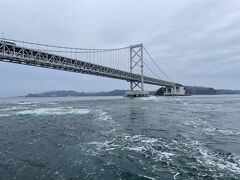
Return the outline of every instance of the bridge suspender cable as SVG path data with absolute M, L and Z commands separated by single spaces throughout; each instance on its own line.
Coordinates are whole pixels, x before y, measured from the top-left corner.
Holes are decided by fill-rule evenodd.
M 161 79 L 160 76 L 159 76 L 151 70 L 151 68 L 144 62 L 143 62 L 146 67 L 147 67 L 149 71 L 159 79 Z
M 147 48 L 143 47 L 145 52 L 146 52 L 149 57 L 153 62 L 156 66 L 162 73 L 166 78 L 172 82 L 174 81 L 162 70 L 162 69 L 156 62 L 150 54 L 146 49 Z M 152 72 L 151 69 L 150 71 Z

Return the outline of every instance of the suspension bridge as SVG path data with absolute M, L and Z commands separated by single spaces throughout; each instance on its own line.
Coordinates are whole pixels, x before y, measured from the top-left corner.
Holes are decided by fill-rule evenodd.
M 130 89 L 125 96 L 132 97 L 139 97 L 148 96 L 148 92 L 144 88 L 144 84 L 150 84 L 165 87 L 164 95 L 183 95 L 184 89 L 181 84 L 173 82 L 169 77 L 160 67 L 152 57 L 145 47 L 141 44 L 133 45 L 126 47 L 111 49 L 97 49 L 77 48 L 58 46 L 21 41 L 4 38 L 0 38 L 0 61 L 5 62 L 39 67 L 86 74 L 122 80 L 124 80 L 130 83 Z M 156 71 L 161 73 L 168 80 L 163 80 Z M 147 57 L 153 65 L 151 66 L 146 62 Z M 155 72 L 152 67 L 156 68 Z

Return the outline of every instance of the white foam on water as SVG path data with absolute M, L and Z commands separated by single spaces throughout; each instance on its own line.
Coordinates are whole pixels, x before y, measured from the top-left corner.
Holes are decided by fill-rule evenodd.
M 199 119 L 200 120 L 191 121 L 187 121 L 183 122 L 184 125 L 191 126 L 195 128 L 199 128 L 196 130 L 200 130 L 201 132 L 210 133 L 208 134 L 213 133 L 219 133 L 227 135 L 240 135 L 240 132 L 236 132 L 228 129 L 225 130 L 217 128 L 211 126 L 207 121 Z M 200 126 L 202 127 L 199 127 Z
M 143 97 L 138 99 L 141 100 L 145 101 L 148 100 L 146 101 L 151 100 L 156 100 L 160 99 L 156 96 L 151 96 L 147 97 Z
M 192 120 L 183 122 L 183 124 L 189 126 L 193 126 L 195 128 L 199 128 L 199 126 L 204 127 L 209 126 L 209 123 L 207 121 L 200 119 L 195 119 L 197 120 Z
M 60 107 L 58 108 L 42 108 L 30 110 L 21 111 L 16 113 L 18 115 L 56 115 L 73 114 L 80 115 L 84 114 L 88 114 L 90 111 L 87 109 L 79 109 L 68 107 L 69 108 Z
M 157 180 L 155 178 L 143 175 L 138 174 L 138 176 L 143 177 L 150 180 Z
M 114 120 L 111 115 L 106 112 L 102 110 L 99 110 L 95 111 L 98 117 L 94 120 L 96 126 L 104 127 L 102 131 L 101 130 L 101 134 L 110 135 L 116 135 L 116 131 L 120 128 L 119 124 L 115 121 Z M 90 148 L 86 147 L 86 152 L 94 156 L 100 155 L 99 154 L 100 152 L 111 151 L 118 149 L 122 146 L 117 143 L 115 143 L 116 138 L 115 138 L 111 140 L 99 141 L 95 141 L 87 143 L 88 145 L 93 146 Z
M 145 143 L 153 143 L 157 142 L 157 139 L 151 138 L 147 138 L 149 139 L 143 139 L 142 142 Z
M 122 151 L 132 151 L 144 155 L 148 158 L 150 158 L 156 162 L 160 162 L 164 161 L 168 163 L 169 161 L 173 162 L 173 158 L 179 155 L 170 150 L 173 149 L 180 151 L 197 159 L 195 166 L 197 167 L 200 164 L 204 166 L 214 170 L 219 175 L 220 172 L 216 169 L 229 171 L 233 173 L 240 174 L 240 156 L 234 154 L 223 156 L 204 148 L 204 146 L 197 141 L 192 141 L 189 138 L 187 141 L 179 142 L 180 141 L 165 142 L 160 139 L 156 138 L 147 137 L 143 135 L 133 135 L 135 136 L 128 135 L 124 135 L 120 141 L 118 137 L 109 141 L 98 142 L 94 142 L 88 143 L 94 147 L 95 153 L 94 155 L 99 155 L 100 152 L 105 151 L 121 150 Z M 173 174 L 173 179 L 177 179 L 181 173 L 178 171 L 171 171 Z M 160 146 L 163 148 L 156 148 Z
M 10 116 L 10 114 L 0 114 L 0 117 L 6 117 Z
M 186 142 L 181 145 L 183 145 L 182 150 L 194 157 L 197 161 L 198 163 L 207 167 L 214 170 L 214 169 L 218 169 L 217 171 L 215 170 L 217 173 L 220 173 L 219 170 L 224 170 L 229 171 L 233 173 L 240 174 L 240 156 L 236 154 L 233 153 L 229 155 L 226 154 L 220 155 L 217 153 L 207 149 L 202 144 L 197 141 L 191 141 L 191 140 L 188 142 Z M 191 151 L 189 153 L 189 149 L 190 147 Z
M 170 157 L 173 156 L 175 155 L 172 153 L 166 152 L 162 152 L 161 154 L 168 159 L 172 158 Z
M 202 129 L 207 132 L 214 133 L 219 133 L 227 135 L 239 135 L 240 133 L 238 132 L 234 132 L 231 130 L 224 130 L 212 127 L 209 127 Z
M 217 129 L 217 131 L 224 134 L 235 135 L 239 135 L 240 133 L 238 132 L 234 132 L 230 130 L 225 130 Z
M 174 175 L 174 179 L 177 179 L 177 176 L 181 173 L 178 172 Z
M 102 133 L 114 134 L 116 130 L 117 131 L 119 129 L 120 125 L 113 119 L 111 115 L 106 112 L 101 110 L 97 110 L 96 112 L 98 115 L 98 117 L 94 120 L 101 124 L 98 125 L 108 127 L 108 130 L 107 130 Z M 110 127 L 110 131 L 109 129 Z
M 143 97 L 136 100 L 138 100 L 146 102 L 146 103 L 151 102 L 157 103 L 161 101 L 163 99 L 160 97 L 154 96 L 151 96 L 147 97 Z
M 124 147 L 122 147 L 122 150 L 134 151 L 138 153 L 143 153 L 147 157 L 151 156 L 150 157 L 157 162 L 164 160 L 171 161 L 172 156 L 174 156 L 174 154 L 166 151 L 168 148 L 164 142 L 159 139 L 155 138 L 146 137 L 146 136 L 139 135 L 129 136 L 130 135 L 123 137 Z M 159 145 L 164 146 L 166 150 L 159 150 L 154 147 Z M 149 153 L 150 151 L 150 155 Z
M 22 105 L 30 105 L 40 103 L 38 102 L 25 101 L 20 101 L 22 102 L 18 102 L 17 104 Z
M 88 143 L 89 145 L 93 145 L 98 152 L 107 151 L 112 151 L 120 147 L 120 145 L 114 143 L 114 141 L 117 139 L 112 139 L 114 140 L 107 141 L 107 140 L 103 142 L 99 142 L 95 141 Z M 94 152 L 94 156 L 95 155 L 99 153 Z
M 99 113 L 99 118 L 98 116 L 97 120 L 106 121 L 112 120 L 112 117 L 106 112 L 100 110 Z
M 47 104 L 52 105 L 57 105 L 59 103 L 54 102 L 50 102 Z
M 139 152 L 142 152 L 147 150 L 144 146 L 140 146 L 138 147 L 129 147 L 125 149 L 127 150 Z
M 234 161 L 229 160 L 229 158 L 225 159 L 225 158 L 218 156 L 220 155 L 215 154 L 212 152 L 210 152 L 206 149 L 200 146 L 198 149 L 202 156 L 202 158 L 199 160 L 201 161 L 201 159 L 207 164 L 208 165 L 217 167 L 222 170 L 226 170 L 230 171 L 234 173 L 240 174 L 240 156 L 233 154 L 233 157 L 232 157 Z
M 18 107 L 14 106 L 6 108 L 3 109 L 0 109 L 0 111 L 9 111 L 19 109 Z
M 3 108 L 5 109 L 0 109 L 0 111 L 11 111 L 16 110 L 27 109 L 27 107 L 21 106 L 10 106 L 12 107 Z
M 167 161 L 171 161 L 174 154 L 169 152 L 167 152 L 167 148 L 164 143 L 161 145 L 165 147 L 164 150 L 160 150 L 155 148 L 162 142 L 158 140 L 160 139 L 152 138 L 140 135 L 136 135 L 132 136 L 128 135 L 123 135 L 121 139 L 117 138 L 114 139 L 109 141 L 103 141 L 98 142 L 94 141 L 87 144 L 92 146 L 92 148 L 86 148 L 89 149 L 87 150 L 92 149 L 91 154 L 95 156 L 95 155 L 99 155 L 100 152 L 112 151 L 114 150 L 127 151 L 131 151 L 142 154 L 147 157 L 149 158 L 149 157 L 156 162 L 163 161 L 161 160 Z

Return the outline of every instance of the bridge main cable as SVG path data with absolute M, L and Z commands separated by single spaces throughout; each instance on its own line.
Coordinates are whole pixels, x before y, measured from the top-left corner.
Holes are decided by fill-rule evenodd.
M 35 43 L 26 41 L 22 41 L 13 39 L 5 38 L 0 38 L 3 41 L 7 41 L 19 43 L 33 45 L 48 47 L 50 47 L 62 49 L 76 50 L 83 51 L 89 50 L 90 51 L 113 51 L 127 49 L 131 47 L 129 46 L 118 48 L 80 48 L 70 47 L 64 46 L 50 45 L 39 43 Z M 71 52 L 70 50 L 69 52 Z

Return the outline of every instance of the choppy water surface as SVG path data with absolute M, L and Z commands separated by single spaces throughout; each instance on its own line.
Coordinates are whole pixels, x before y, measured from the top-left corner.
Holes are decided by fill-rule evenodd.
M 42 99 L 16 99 L 0 100 L 0 179 L 60 179 L 101 179 L 105 180 L 120 179 L 220 179 L 240 179 L 240 96 L 194 96 L 190 97 L 152 97 L 132 100 L 124 98 L 99 98 L 60 99 L 56 98 Z

